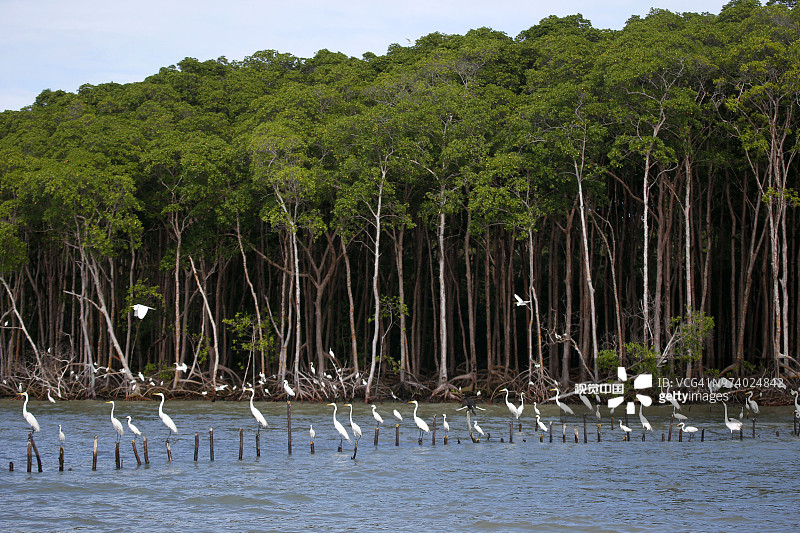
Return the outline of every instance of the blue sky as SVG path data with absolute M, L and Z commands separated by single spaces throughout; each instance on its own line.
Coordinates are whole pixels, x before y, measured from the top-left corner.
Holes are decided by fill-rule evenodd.
M 306 0 L 220 1 L 198 0 L 143 0 L 120 2 L 113 0 L 0 0 L 0 110 L 17 109 L 30 104 L 43 89 L 74 91 L 84 83 L 97 84 L 112 81 L 122 83 L 138 81 L 188 56 L 203 60 L 224 56 L 235 61 L 260 50 L 273 49 L 306 58 L 323 48 L 359 57 L 365 52 L 383 54 L 391 43 L 405 44 L 434 31 L 457 35 L 485 25 L 513 37 L 551 14 L 562 16 L 581 13 L 597 28 L 621 29 L 631 15 L 646 15 L 652 6 L 676 12 L 708 12 L 717 14 L 726 2 L 719 0 L 612 0 L 608 1 L 570 0 L 547 2 L 508 0 L 481 1 L 473 0 L 341 0 L 337 3 Z

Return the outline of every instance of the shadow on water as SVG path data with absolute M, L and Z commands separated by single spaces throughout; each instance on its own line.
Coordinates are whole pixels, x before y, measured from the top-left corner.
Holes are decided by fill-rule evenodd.
M 136 467 L 128 429 L 121 440 L 122 470 L 115 470 L 113 430 L 105 402 L 84 401 L 28 404 L 43 428 L 35 437 L 45 467 L 42 473 L 26 473 L 26 425 L 21 415 L 21 401 L 0 401 L 0 494 L 3 504 L 1 531 L 91 530 L 296 531 L 319 530 L 426 531 L 434 527 L 468 531 L 625 531 L 752 528 L 798 529 L 795 483 L 800 439 L 791 435 L 790 408 L 765 408 L 756 425 L 757 439 L 752 439 L 751 421 L 744 420 L 744 440 L 732 437 L 722 421 L 722 406 L 695 408 L 690 424 L 706 428 L 705 443 L 696 435 L 679 443 L 674 429 L 671 442 L 661 442 L 669 427 L 669 410 L 655 406 L 646 413 L 655 430 L 642 443 L 638 416 L 628 416 L 633 440 L 623 443 L 621 430 L 603 419 L 602 441 L 597 443 L 595 419 L 588 416 L 588 443 L 583 443 L 583 418 L 569 419 L 565 444 L 555 406 L 540 406 L 545 422 L 553 421 L 554 439 L 540 442 L 534 419 L 525 411 L 521 433 L 515 429 L 514 444 L 508 443 L 508 415 L 505 406 L 491 406 L 477 415 L 481 427 L 493 436 L 474 445 L 469 439 L 464 412 L 455 412 L 456 404 L 421 404 L 419 414 L 430 424 L 437 414 L 437 444 L 432 447 L 429 433 L 420 447 L 408 404 L 378 405 L 385 419 L 377 448 L 373 444 L 375 422 L 367 405 L 355 405 L 354 417 L 364 432 L 355 461 L 347 441 L 341 454 L 336 451 L 339 440 L 331 420 L 332 408 L 319 404 L 292 404 L 293 454 L 286 453 L 286 404 L 258 402 L 271 428 L 261 431 L 261 457 L 255 454 L 255 424 L 247 403 L 170 401 L 164 406 L 181 431 L 170 439 L 174 461 L 168 463 L 164 443 L 167 431 L 158 418 L 156 402 L 119 402 L 116 417 L 128 416 L 148 436 L 150 464 Z M 66 435 L 66 472 L 58 472 L 58 423 Z M 400 447 L 395 447 L 393 408 L 403 412 Z M 441 414 L 446 412 L 451 425 L 450 444 L 444 447 Z M 99 435 L 98 470 L 91 471 L 92 440 Z M 210 462 L 208 427 L 214 427 L 215 462 Z M 315 454 L 310 454 L 308 429 L 312 422 L 316 431 Z M 244 457 L 238 461 L 239 427 L 245 428 Z M 194 462 L 194 432 L 200 435 L 198 462 Z M 573 426 L 580 428 L 580 443 L 574 443 Z M 339 411 L 338 419 L 349 429 L 349 419 Z M 16 471 L 7 471 L 12 460 Z

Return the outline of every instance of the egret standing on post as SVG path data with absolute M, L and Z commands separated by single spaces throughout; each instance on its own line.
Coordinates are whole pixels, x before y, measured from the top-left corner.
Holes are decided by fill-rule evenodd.
M 373 404 L 371 407 L 373 416 L 376 421 L 376 426 L 377 426 L 383 423 L 384 421 L 380 414 L 377 413 L 376 406 Z
M 108 401 L 104 403 L 110 403 L 112 406 L 110 417 L 111 421 L 113 427 L 116 431 L 118 433 L 117 442 L 119 442 L 120 438 L 124 433 L 124 429 L 121 423 L 118 419 L 114 417 L 115 403 L 114 401 Z
M 246 388 L 245 391 L 251 391 L 252 393 L 249 404 L 251 412 L 258 424 L 257 429 L 257 433 L 260 433 L 261 426 L 265 428 L 269 427 L 267 422 L 261 412 L 255 407 L 253 402 L 254 400 L 255 392 L 253 388 Z
M 415 404 L 415 408 L 413 414 L 413 418 L 416 424 L 420 431 L 419 435 L 419 439 L 422 440 L 422 432 L 429 433 L 429 427 L 426 422 L 417 416 L 418 403 L 417 400 L 413 400 L 407 403 L 411 403 Z
M 283 387 L 286 393 L 289 397 L 295 397 L 296 395 L 295 391 L 289 386 L 288 380 L 284 379 L 283 382 Z
M 27 392 L 19 392 L 18 395 L 24 396 L 25 400 L 24 400 L 22 412 L 23 412 L 23 416 L 26 421 L 32 428 L 36 432 L 40 432 L 40 426 L 34 415 L 27 410 L 27 406 L 29 399 Z
M 163 406 L 165 402 L 165 398 L 164 394 L 159 392 L 155 394 L 161 396 L 161 402 L 159 406 L 159 417 L 164 424 L 168 429 L 167 443 L 169 441 L 170 431 L 176 434 L 178 433 L 177 427 L 173 421 L 170 416 L 163 412 Z
M 328 406 L 334 406 L 333 416 L 332 417 L 334 426 L 336 430 L 341 436 L 340 443 L 340 448 L 342 444 L 342 439 L 346 439 L 350 443 L 351 441 L 349 435 L 342 424 L 336 419 L 337 410 L 338 408 L 336 403 L 329 403 Z
M 134 441 L 136 438 L 136 436 L 141 436 L 142 434 L 140 430 L 132 423 L 132 418 L 129 414 L 126 418 L 127 418 L 127 424 L 130 430 L 134 435 Z
M 62 430 L 62 426 L 60 424 L 59 427 L 59 440 L 61 443 L 63 445 L 65 441 L 65 436 Z
M 350 407 L 349 417 L 351 428 L 356 438 L 356 447 L 358 442 L 362 436 L 362 432 L 359 425 L 353 421 L 352 416 L 353 408 L 352 404 L 345 404 L 343 405 Z

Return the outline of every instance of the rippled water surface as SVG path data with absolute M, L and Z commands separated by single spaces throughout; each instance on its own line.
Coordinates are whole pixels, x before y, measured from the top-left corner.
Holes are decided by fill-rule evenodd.
M 628 418 L 634 438 L 624 443 L 620 429 L 611 430 L 605 419 L 600 443 L 593 417 L 589 419 L 588 443 L 584 444 L 582 420 L 569 420 L 565 444 L 554 406 L 542 407 L 544 421 L 553 421 L 555 439 L 540 441 L 528 406 L 523 417 L 522 432 L 515 431 L 513 444 L 508 442 L 508 412 L 503 404 L 478 413 L 479 425 L 493 436 L 474 445 L 468 437 L 464 412 L 456 412 L 453 404 L 422 404 L 418 413 L 430 423 L 437 414 L 439 427 L 435 447 L 428 434 L 420 447 L 411 415 L 413 406 L 401 403 L 378 405 L 385 420 L 377 448 L 373 443 L 375 423 L 367 406 L 356 404 L 354 418 L 364 431 L 355 461 L 347 441 L 341 454 L 331 418 L 332 408 L 319 404 L 292 404 L 293 454 L 288 454 L 286 404 L 256 402 L 272 427 L 261 432 L 261 457 L 255 455 L 255 424 L 246 402 L 167 402 L 165 408 L 181 431 L 170 440 L 174 460 L 168 463 L 164 443 L 166 431 L 158 418 L 156 402 L 118 402 L 116 413 L 127 430 L 121 442 L 122 470 L 115 469 L 114 446 L 116 435 L 109 420 L 110 404 L 91 401 L 28 404 L 43 428 L 35 437 L 43 462 L 43 473 L 26 473 L 27 426 L 21 416 L 22 401 L 0 400 L 0 531 L 141 531 L 145 530 L 242 531 L 425 531 L 446 529 L 457 531 L 606 531 L 762 529 L 796 531 L 800 525 L 796 476 L 800 465 L 800 438 L 792 436 L 791 407 L 762 409 L 753 440 L 751 421 L 745 420 L 744 440 L 732 439 L 722 420 L 722 406 L 694 406 L 689 413 L 692 425 L 706 428 L 705 442 L 700 442 L 699 433 L 689 442 L 662 442 L 661 435 L 669 430 L 669 410 L 654 407 L 645 413 L 655 430 L 642 442 L 638 414 Z M 137 466 L 124 416 L 129 414 L 149 438 L 149 465 Z M 66 471 L 58 472 L 58 423 L 66 433 Z M 452 428 L 449 446 L 442 445 L 441 413 L 447 413 Z M 394 407 L 403 412 L 399 446 L 395 447 Z M 98 468 L 91 471 L 93 436 L 99 436 Z M 308 427 L 312 422 L 317 433 L 315 455 L 310 454 Z M 208 427 L 214 427 L 215 462 L 209 460 Z M 245 427 L 244 458 L 238 461 L 239 427 Z M 195 432 L 200 434 L 199 460 L 193 461 Z M 348 415 L 340 405 L 338 418 L 349 430 Z M 580 425 L 581 443 L 575 443 L 573 426 Z

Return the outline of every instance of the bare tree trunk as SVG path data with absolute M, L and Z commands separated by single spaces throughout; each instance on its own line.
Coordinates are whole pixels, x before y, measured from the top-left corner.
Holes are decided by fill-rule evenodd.
M 437 388 L 444 388 L 447 382 L 447 313 L 445 283 L 445 243 L 444 239 L 445 223 L 445 215 L 444 211 L 440 211 L 438 218 L 438 232 L 437 230 L 439 253 L 439 305 L 440 317 L 439 321 L 440 341 L 440 360 Z

